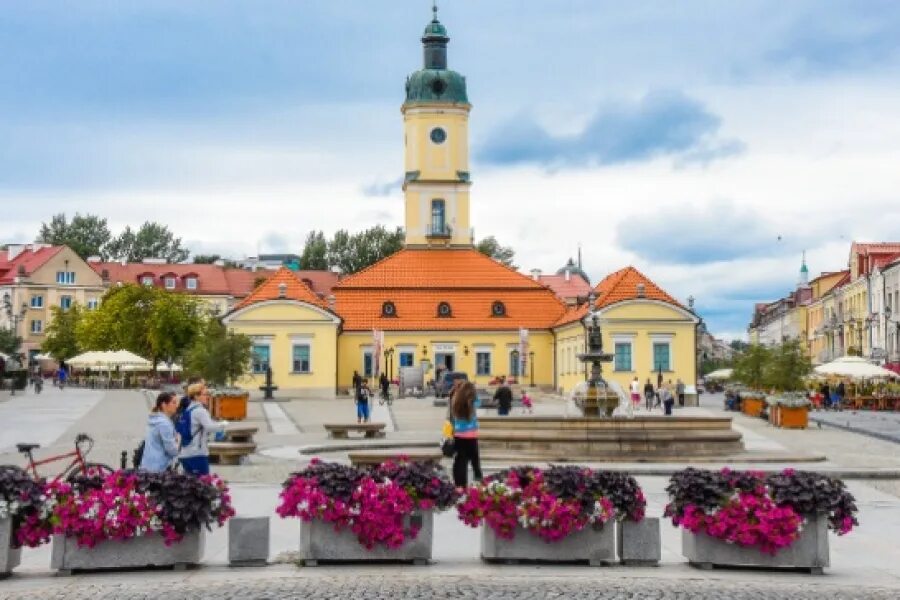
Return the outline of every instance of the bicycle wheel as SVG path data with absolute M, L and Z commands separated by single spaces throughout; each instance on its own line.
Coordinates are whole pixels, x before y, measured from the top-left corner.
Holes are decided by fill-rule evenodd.
M 66 480 L 70 481 L 78 477 L 104 477 L 114 472 L 112 468 L 107 465 L 100 463 L 86 462 L 83 469 L 77 466 L 72 469 L 66 476 Z

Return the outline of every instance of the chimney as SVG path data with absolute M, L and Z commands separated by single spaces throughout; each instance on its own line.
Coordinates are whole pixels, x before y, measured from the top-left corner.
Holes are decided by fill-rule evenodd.
M 86 262 L 91 263 L 97 264 L 102 262 L 101 256 L 96 256 L 91 256 L 87 257 Z
M 225 260 L 223 259 L 217 259 L 213 264 L 218 267 L 224 267 L 225 265 Z
M 532 269 L 530 272 L 532 277 L 534 281 L 539 281 L 542 273 L 541 269 Z
M 644 298 L 645 296 L 645 284 L 643 283 L 639 283 L 638 282 L 636 292 L 637 290 L 637 297 L 640 298 Z
M 106 283 L 109 281 L 109 273 L 108 269 L 102 269 L 101 273 L 101 277 L 103 282 Z
M 162 258 L 151 257 L 147 257 L 142 260 L 142 264 L 167 264 L 166 259 Z
M 28 276 L 24 265 L 18 265 L 17 274 L 17 276 L 22 277 Z
M 7 260 L 12 261 L 16 257 L 26 250 L 27 245 L 23 244 L 9 244 L 7 247 Z
M 336 303 L 336 298 L 333 294 L 329 294 L 327 298 L 328 305 L 330 310 L 334 311 Z
M 287 290 L 288 285 L 284 282 L 280 282 L 278 286 L 279 298 L 286 298 Z

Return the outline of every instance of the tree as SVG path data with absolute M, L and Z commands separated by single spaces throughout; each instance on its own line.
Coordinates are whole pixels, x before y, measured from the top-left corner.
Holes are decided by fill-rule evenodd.
M 787 339 L 769 352 L 769 360 L 765 370 L 765 384 L 782 392 L 798 391 L 804 388 L 804 379 L 812 370 L 812 364 L 798 339 Z
M 489 236 L 476 243 L 476 249 L 483 254 L 490 257 L 504 265 L 515 269 L 517 267 L 514 262 L 515 251 L 510 247 L 501 246 L 494 236 Z
M 307 236 L 301 258 L 301 268 L 307 270 L 326 270 L 329 268 L 328 259 L 328 242 L 322 231 L 310 231 Z
M 208 254 L 206 255 L 194 255 L 192 259 L 193 264 L 214 264 L 216 261 L 221 260 L 221 256 L 217 254 Z
M 745 352 L 749 347 L 748 343 L 738 339 L 734 339 L 728 344 L 732 349 L 737 352 Z
M 22 342 L 22 338 L 16 335 L 11 329 L 0 327 L 0 352 L 10 356 L 18 356 Z
M 345 274 L 355 273 L 400 250 L 403 246 L 404 234 L 401 227 L 391 231 L 380 224 L 353 235 L 344 230 L 337 231 L 328 245 L 328 266 L 337 267 Z
M 185 367 L 191 372 L 201 376 L 210 383 L 221 385 L 234 385 L 235 381 L 247 373 L 252 358 L 251 354 L 252 342 L 247 336 L 228 331 L 224 325 L 215 318 L 208 318 L 202 325 L 200 332 L 186 356 Z
M 104 257 L 105 247 L 110 241 L 111 235 L 106 219 L 93 215 L 76 213 L 70 223 L 64 213 L 60 213 L 53 216 L 49 223 L 42 223 L 39 234 L 36 239 L 37 242 L 55 245 L 66 245 L 81 257 L 85 259 L 91 256 L 99 256 Z
M 84 313 L 80 305 L 76 303 L 66 310 L 58 306 L 51 307 L 51 321 L 45 332 L 45 338 L 41 347 L 44 352 L 48 353 L 56 360 L 67 360 L 79 353 L 77 334 L 78 324 L 83 317 Z
M 765 383 L 765 378 L 766 370 L 769 360 L 770 351 L 765 347 L 759 344 L 749 345 L 746 351 L 736 359 L 732 377 L 738 381 L 754 389 L 761 389 Z
M 118 236 L 110 241 L 106 250 L 110 259 L 119 261 L 140 262 L 147 258 L 161 258 L 170 263 L 177 263 L 185 261 L 190 254 L 188 250 L 182 247 L 181 238 L 176 238 L 167 226 L 153 222 L 145 222 L 135 233 L 129 226 Z

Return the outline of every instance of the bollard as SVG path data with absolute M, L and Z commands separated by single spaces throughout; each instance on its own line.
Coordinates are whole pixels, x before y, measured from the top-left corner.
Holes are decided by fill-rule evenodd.
M 254 566 L 265 566 L 268 560 L 269 552 L 269 517 L 235 517 L 229 520 L 229 565 L 233 567 Z

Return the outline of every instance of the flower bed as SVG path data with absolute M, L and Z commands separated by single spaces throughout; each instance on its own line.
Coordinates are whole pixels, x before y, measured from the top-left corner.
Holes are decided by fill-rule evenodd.
M 31 517 L 38 514 L 42 504 L 43 482 L 33 478 L 21 468 L 3 464 L 0 468 L 0 577 L 8 575 L 19 563 L 20 556 L 22 525 Z
M 667 488 L 670 500 L 664 514 L 690 534 L 746 549 L 742 554 L 723 549 L 719 554 L 698 548 L 699 540 L 684 536 L 685 555 L 693 562 L 735 565 L 781 566 L 819 568 L 827 566 L 828 554 L 824 525 L 839 535 L 847 534 L 857 525 L 855 499 L 846 489 L 842 481 L 819 474 L 788 469 L 779 474 L 767 475 L 758 472 L 710 471 L 688 468 L 673 475 Z M 790 552 L 788 558 L 778 561 L 771 559 L 799 542 L 800 546 L 809 547 L 812 554 Z M 716 558 L 698 558 L 699 554 Z
M 503 471 L 469 487 L 457 505 L 459 517 L 465 524 L 475 527 L 485 524 L 482 537 L 482 557 L 486 559 L 521 560 L 587 560 L 591 563 L 615 561 L 615 522 L 624 520 L 641 521 L 644 517 L 646 502 L 642 491 L 634 479 L 626 474 L 598 471 L 576 466 L 552 466 L 546 470 L 520 465 Z M 591 548 L 588 539 L 593 533 L 596 538 L 605 533 L 602 548 Z M 510 543 L 518 537 L 523 538 L 516 544 Z
M 362 560 L 369 559 L 428 560 L 431 556 L 431 537 L 432 511 L 449 509 L 457 502 L 458 494 L 447 474 L 438 464 L 427 462 L 388 461 L 373 468 L 357 468 L 313 459 L 307 468 L 290 476 L 283 486 L 277 511 L 282 518 L 295 517 L 302 519 L 300 558 L 310 565 L 322 560 Z

